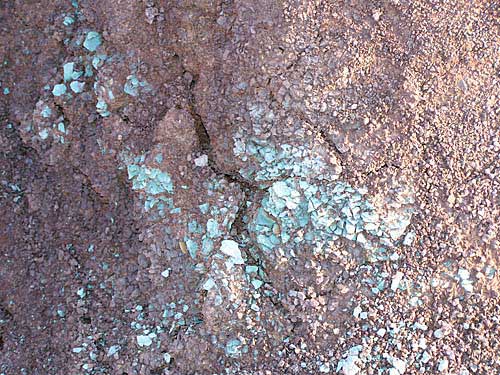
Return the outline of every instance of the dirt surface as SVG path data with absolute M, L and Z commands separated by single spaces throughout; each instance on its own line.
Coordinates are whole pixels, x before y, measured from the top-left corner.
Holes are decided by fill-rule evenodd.
M 500 4 L 496 1 L 255 1 L 73 0 L 31 1 L 1 0 L 0 13 L 0 374 L 119 374 L 390 374 L 500 375 L 500 79 Z

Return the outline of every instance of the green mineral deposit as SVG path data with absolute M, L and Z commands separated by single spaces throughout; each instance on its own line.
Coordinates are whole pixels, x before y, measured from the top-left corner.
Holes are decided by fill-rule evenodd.
M 188 229 L 190 233 L 198 233 L 198 234 L 202 233 L 202 227 L 194 220 L 188 223 Z
M 118 352 L 121 348 L 121 346 L 119 345 L 114 345 L 110 347 L 109 348 L 107 354 L 108 357 L 112 356 Z
M 139 335 L 136 337 L 137 343 L 140 347 L 150 346 L 152 343 L 152 342 L 151 338 L 147 335 Z
M 258 269 L 258 266 L 252 265 L 247 265 L 245 268 L 245 272 L 248 274 L 253 273 L 257 273 Z
M 212 240 L 208 238 L 204 237 L 202 243 L 202 251 L 203 255 L 208 255 L 212 252 L 213 248 L 214 245 Z
M 39 132 L 40 139 L 41 138 L 43 140 L 47 139 L 47 138 L 49 134 L 47 129 L 44 129 Z
M 259 289 L 263 284 L 263 282 L 262 281 L 257 279 L 253 279 L 251 282 L 255 289 Z
M 102 67 L 107 58 L 106 54 L 97 54 L 99 55 L 95 55 L 92 59 L 92 66 L 97 70 L 101 67 Z
M 84 41 L 83 46 L 88 50 L 92 52 L 95 52 L 100 45 L 102 44 L 102 40 L 100 34 L 94 31 L 89 31 L 91 32 L 88 32 Z
M 196 257 L 198 249 L 198 246 L 196 242 L 190 239 L 186 239 L 185 241 L 187 248 L 188 251 L 190 255 L 193 259 Z
M 50 108 L 49 108 L 46 104 L 41 112 L 42 117 L 47 118 L 49 118 L 50 117 L 52 112 Z
M 202 213 L 205 214 L 207 213 L 209 208 L 209 204 L 208 203 L 204 203 L 204 204 L 199 205 L 199 208 Z
M 65 16 L 63 22 L 63 23 L 65 26 L 69 26 L 74 23 L 74 21 L 73 17 L 69 16 Z
M 137 96 L 138 95 L 139 81 L 135 75 L 131 75 L 127 77 L 127 80 L 124 86 L 124 92 L 129 95 L 133 96 Z
M 110 116 L 110 111 L 109 113 L 107 103 L 99 99 L 96 105 L 96 110 L 102 117 L 106 117 Z
M 219 234 L 218 224 L 216 220 L 212 218 L 211 218 L 207 221 L 206 228 L 207 230 L 207 234 L 210 238 L 214 238 L 220 235 Z
M 75 63 L 74 62 L 70 62 L 63 65 L 63 77 L 65 82 L 67 82 L 73 79 L 74 67 Z
M 169 268 L 161 272 L 161 276 L 165 278 L 168 278 L 170 274 L 171 269 Z
M 53 95 L 58 97 L 64 94 L 65 94 L 67 89 L 65 84 L 58 84 L 56 85 L 55 85 L 52 91 Z
M 79 288 L 77 292 L 77 295 L 81 298 L 83 299 L 84 298 L 86 294 L 84 288 Z
M 84 82 L 74 81 L 70 83 L 70 86 L 71 90 L 75 93 L 80 93 L 82 92 L 85 85 L 85 83 Z
M 214 287 L 215 285 L 214 279 L 210 278 L 206 280 L 202 287 L 204 290 L 208 291 Z
M 242 256 L 238 243 L 232 240 L 224 240 L 221 242 L 221 246 L 220 248 L 221 252 L 229 256 L 234 263 L 235 264 L 244 264 L 244 259 L 243 261 Z

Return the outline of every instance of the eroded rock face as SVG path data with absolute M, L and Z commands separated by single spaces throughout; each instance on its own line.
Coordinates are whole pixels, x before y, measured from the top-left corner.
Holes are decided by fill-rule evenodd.
M 498 372 L 498 303 L 499 143 L 496 9 L 485 2 L 430 5 L 425 2 L 340 2 L 80 1 L 61 1 L 32 4 L 6 1 L 0 8 L 4 36 L 0 48 L 0 127 L 2 203 L 0 289 L 0 373 L 101 374 L 304 374 L 337 372 L 347 374 L 387 372 L 394 375 L 426 372 L 491 373 Z

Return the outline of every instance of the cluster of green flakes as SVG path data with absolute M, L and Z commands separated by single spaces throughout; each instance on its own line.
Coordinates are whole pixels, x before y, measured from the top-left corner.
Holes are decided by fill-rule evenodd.
M 34 117 L 38 118 L 34 122 L 36 126 L 32 123 L 28 123 L 25 130 L 29 132 L 38 130 L 37 135 L 41 141 L 45 141 L 50 137 L 61 144 L 65 144 L 69 133 L 64 122 L 64 116 L 55 116 L 55 115 L 50 107 L 42 101 L 39 101 L 34 112 Z
M 132 182 L 132 190 L 140 190 L 144 200 L 144 208 L 147 212 L 156 206 L 158 213 L 161 217 L 164 217 L 166 211 L 175 212 L 172 198 L 167 196 L 174 193 L 174 188 L 171 177 L 168 173 L 157 168 L 151 168 L 142 163 L 144 162 L 144 156 L 140 156 L 135 159 L 137 164 L 129 164 L 127 167 L 128 177 Z
M 289 178 L 281 181 L 274 182 L 260 202 L 260 207 L 253 219 L 249 224 L 249 229 L 260 249 L 267 252 L 284 245 L 289 251 L 288 256 L 294 256 L 294 249 L 301 248 L 305 244 L 316 246 L 316 250 L 321 250 L 322 246 L 341 238 L 356 242 L 364 248 L 375 251 L 380 253 L 379 245 L 392 246 L 394 241 L 398 239 L 408 225 L 411 217 L 411 210 L 397 220 L 386 221 L 386 217 L 380 217 L 375 208 L 365 196 L 367 191 L 363 189 L 356 189 L 344 182 L 318 184 L 309 182 L 304 179 Z
M 100 34 L 95 31 L 88 31 L 83 40 L 79 39 L 75 42 L 78 46 L 82 45 L 90 54 L 86 56 L 81 56 L 77 58 L 77 62 L 68 62 L 63 65 L 63 82 L 55 85 L 52 90 L 52 94 L 57 97 L 73 98 L 70 90 L 74 94 L 79 94 L 84 92 L 86 84 L 83 80 L 89 78 L 105 64 L 115 60 L 119 57 L 108 56 L 104 53 L 98 51 L 103 42 Z M 111 114 L 109 110 L 108 104 L 116 99 L 111 87 L 113 80 L 107 81 L 103 83 L 97 79 L 92 86 L 97 97 L 96 112 L 103 117 L 109 117 Z M 140 81 L 133 73 L 128 76 L 123 88 L 125 94 L 135 97 L 139 95 L 140 91 L 149 92 L 153 89 L 147 81 Z M 64 21 L 70 25 L 75 21 L 70 17 L 66 17 Z M 82 66 L 82 71 L 77 70 L 77 65 Z M 132 73 L 138 69 L 134 66 L 132 66 Z
M 234 141 L 233 153 L 244 162 L 253 161 L 259 164 L 259 168 L 245 167 L 239 170 L 240 175 L 247 180 L 261 182 L 289 177 L 295 177 L 312 178 L 320 180 L 335 179 L 338 177 L 337 171 L 332 171 L 332 167 L 325 163 L 321 155 L 312 153 L 310 148 L 306 146 L 293 146 L 289 144 L 274 145 L 267 140 L 262 140 L 255 137 L 247 140 L 241 135 L 236 134 Z
M 245 143 L 241 140 L 235 140 L 235 153 L 243 161 L 251 159 L 252 165 L 241 169 L 240 174 L 248 180 L 261 182 L 260 188 L 264 194 L 255 194 L 258 200 L 246 203 L 250 213 L 243 218 L 251 238 L 241 238 L 252 254 L 256 246 L 265 257 L 263 264 L 272 259 L 277 252 L 289 258 L 295 257 L 298 251 L 324 252 L 338 239 L 349 240 L 362 247 L 370 260 L 375 261 L 387 257 L 388 251 L 403 235 L 410 222 L 412 214 L 411 199 L 403 198 L 387 212 L 380 212 L 368 196 L 366 189 L 353 187 L 345 182 L 337 180 L 340 171 L 325 161 L 317 149 L 284 145 L 275 146 L 268 141 L 252 141 Z M 137 157 L 126 160 L 128 176 L 132 183 L 132 189 L 140 192 L 145 211 L 160 218 L 171 217 L 175 226 L 180 225 L 175 234 L 180 237 L 181 250 L 185 250 L 194 259 L 212 260 L 207 269 L 202 263 L 198 263 L 200 273 L 206 276 L 200 287 L 212 295 L 214 306 L 230 301 L 237 307 L 238 301 L 236 290 L 247 287 L 251 295 L 258 295 L 265 279 L 264 271 L 260 266 L 248 264 L 243 258 L 237 242 L 226 239 L 237 212 L 232 212 L 224 192 L 225 182 L 217 179 L 204 182 L 202 190 L 212 197 L 211 202 L 185 208 L 175 207 L 176 194 L 182 194 L 182 190 L 189 190 L 189 186 L 174 186 L 171 176 L 162 166 L 163 154 L 157 154 L 155 158 Z M 236 358 L 244 349 L 243 342 L 238 337 L 227 341 L 224 348 L 227 356 Z M 142 334 L 137 337 L 138 346 L 150 346 L 159 332 L 141 327 Z M 371 286 L 373 294 L 377 294 L 386 287 L 388 274 L 366 281 Z M 184 326 L 182 312 L 167 313 L 174 322 L 168 329 L 175 329 L 176 325 Z M 259 312 L 259 305 L 252 298 L 247 302 L 251 310 Z M 217 259 L 225 259 L 224 268 L 218 266 Z M 241 270 L 233 265 L 245 265 L 245 271 L 241 277 Z M 214 246 L 220 242 L 222 247 L 214 254 Z M 166 233 L 172 234 L 173 228 L 165 228 Z M 256 169 L 252 167 L 256 162 L 261 166 Z
M 100 54 L 93 56 L 81 56 L 77 58 L 77 62 L 72 61 L 68 62 L 63 65 L 63 82 L 55 85 L 52 90 L 52 94 L 57 97 L 64 96 L 70 98 L 72 97 L 68 90 L 68 83 L 71 91 L 75 94 L 79 94 L 83 92 L 86 84 L 83 80 L 93 76 L 93 69 L 97 70 L 99 66 L 98 62 Z M 97 48 L 102 44 L 102 40 L 100 34 L 94 31 L 91 31 L 87 33 L 82 45 L 88 52 L 96 52 Z M 82 66 L 82 70 L 77 70 L 77 64 Z M 77 40 L 77 45 L 81 44 L 81 40 Z
M 229 231 L 234 218 L 230 208 L 206 203 L 201 203 L 194 212 L 190 210 L 183 212 L 182 207 L 176 207 L 174 203 L 174 184 L 169 173 L 158 168 L 163 160 L 162 154 L 157 154 L 155 160 L 157 167 L 146 164 L 146 155 L 140 155 L 127 163 L 128 178 L 132 183 L 132 189 L 140 192 L 140 198 L 144 203 L 144 210 L 151 213 L 152 218 L 164 218 L 170 215 L 178 215 L 178 222 L 186 223 L 185 234 L 182 239 L 181 244 L 194 260 L 200 253 L 206 259 L 212 252 L 216 241 L 222 239 L 223 235 Z M 209 196 L 219 196 L 224 188 L 219 180 L 205 181 L 203 186 Z M 180 189 L 187 190 L 189 186 L 179 186 Z

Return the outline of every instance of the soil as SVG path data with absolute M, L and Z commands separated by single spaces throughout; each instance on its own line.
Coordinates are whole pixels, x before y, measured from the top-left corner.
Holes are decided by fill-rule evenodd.
M 500 43 L 500 2 L 494 1 L 365 0 L 361 1 L 54 0 L 30 1 L 1 0 L 0 17 L 0 374 L 144 374 L 420 374 L 500 374 Z M 358 212 L 376 213 L 378 230 L 368 230 Z

